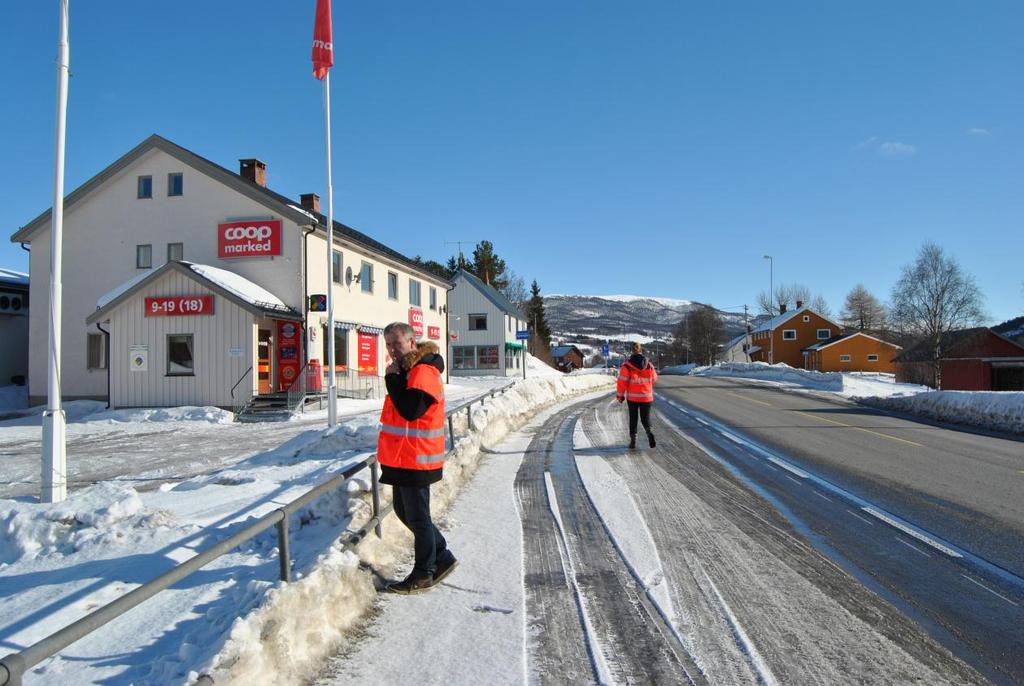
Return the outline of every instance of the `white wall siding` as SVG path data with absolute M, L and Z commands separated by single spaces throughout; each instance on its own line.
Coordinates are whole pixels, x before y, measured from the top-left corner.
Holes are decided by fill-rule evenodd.
M 234 404 L 229 390 L 255 362 L 255 316 L 222 296 L 214 294 L 183 274 L 171 271 L 118 306 L 111 314 L 108 328 L 111 332 L 110 359 L 112 407 L 169 407 L 185 405 L 211 405 L 230 407 Z M 145 317 L 143 311 L 146 296 L 214 295 L 214 315 Z M 167 376 L 167 336 L 174 333 L 193 334 L 194 376 Z M 132 372 L 129 366 L 130 348 L 135 345 L 148 345 L 148 371 Z M 255 367 L 247 383 L 241 384 L 238 390 L 252 394 Z M 233 348 L 241 348 L 241 357 L 232 357 L 228 352 Z

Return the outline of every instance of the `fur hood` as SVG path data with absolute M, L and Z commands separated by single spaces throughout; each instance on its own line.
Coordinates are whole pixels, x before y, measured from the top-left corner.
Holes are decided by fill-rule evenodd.
M 401 360 L 401 367 L 406 372 L 412 369 L 416 364 L 423 363 L 431 364 L 438 368 L 443 372 L 444 367 L 442 359 L 438 353 L 439 349 L 435 343 L 428 341 L 423 341 L 417 344 L 417 348 L 404 355 Z

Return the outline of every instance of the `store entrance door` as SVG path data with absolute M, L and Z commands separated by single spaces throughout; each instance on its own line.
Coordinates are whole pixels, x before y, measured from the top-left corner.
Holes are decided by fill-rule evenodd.
M 271 330 L 265 329 L 259 329 L 258 334 L 258 359 L 257 363 L 258 379 L 258 394 L 261 395 L 271 393 L 273 388 L 273 380 L 272 365 L 273 361 L 272 348 L 272 334 Z

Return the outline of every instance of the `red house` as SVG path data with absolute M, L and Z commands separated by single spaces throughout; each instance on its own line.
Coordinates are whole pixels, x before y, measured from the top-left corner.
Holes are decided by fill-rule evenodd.
M 950 332 L 944 335 L 941 340 L 940 381 L 936 384 L 931 359 L 931 341 L 923 341 L 895 357 L 897 382 L 924 384 L 946 390 L 1015 391 L 1024 390 L 1024 347 L 988 328 L 979 327 Z

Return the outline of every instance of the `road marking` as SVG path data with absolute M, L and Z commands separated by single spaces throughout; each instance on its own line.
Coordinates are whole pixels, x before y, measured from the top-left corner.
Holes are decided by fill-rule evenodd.
M 892 440 L 923 448 L 927 447 L 922 444 L 868 429 L 847 424 L 832 419 L 811 414 L 798 410 L 794 410 L 797 414 L 838 425 L 843 427 L 850 428 Z
M 922 555 L 930 558 L 932 555 L 907 542 L 903 540 L 896 536 L 896 540 L 901 543 Z
M 791 480 L 799 485 L 803 483 L 802 482 L 791 476 L 787 474 L 784 474 L 785 477 Z
M 863 507 L 862 510 L 893 527 L 951 557 L 958 558 L 964 557 L 960 553 L 944 545 L 924 534 L 902 523 L 871 507 Z
M 773 457 L 768 457 L 768 460 L 778 466 L 794 475 L 798 476 L 802 479 L 807 479 L 809 474 L 799 469 L 788 464 L 784 461 Z
M 1002 599 L 1011 604 L 1015 606 L 1019 606 L 1017 603 L 976 580 L 969 576 L 965 574 L 961 573 L 961 576 L 968 580 Z
M 735 397 L 766 406 L 773 407 L 770 403 L 755 399 L 744 396 L 733 392 L 727 391 L 726 393 Z
M 870 526 L 874 526 L 874 523 L 867 519 L 859 515 L 851 510 L 847 509 L 847 512 L 858 519 L 866 523 Z
M 823 499 L 824 499 L 829 502 L 833 502 L 832 499 L 831 499 L 817 491 L 813 491 L 814 494 Z

